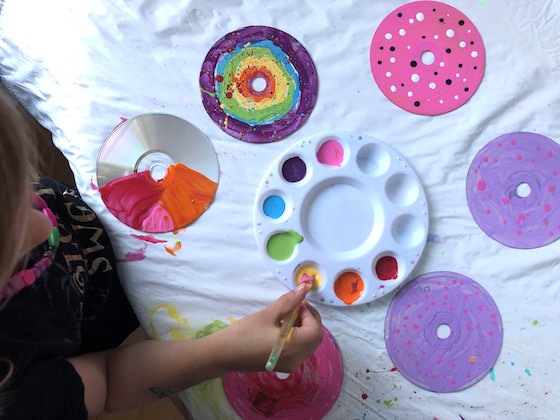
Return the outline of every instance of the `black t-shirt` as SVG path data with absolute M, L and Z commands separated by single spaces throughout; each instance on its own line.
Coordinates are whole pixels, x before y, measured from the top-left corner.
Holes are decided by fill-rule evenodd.
M 25 288 L 7 302 L 0 311 L 0 358 L 7 358 L 13 363 L 15 370 L 7 385 L 0 390 L 0 419 L 87 419 L 87 414 L 84 401 L 84 388 L 80 377 L 66 358 L 80 354 L 116 347 L 138 326 L 138 322 L 122 290 L 117 275 L 114 256 L 108 236 L 96 215 L 81 199 L 75 187 L 66 186 L 48 178 L 42 178 L 37 191 L 57 217 L 60 233 L 60 243 L 52 265 L 32 286 Z M 29 261 L 29 266 L 42 256 L 47 246 L 46 242 L 33 251 Z

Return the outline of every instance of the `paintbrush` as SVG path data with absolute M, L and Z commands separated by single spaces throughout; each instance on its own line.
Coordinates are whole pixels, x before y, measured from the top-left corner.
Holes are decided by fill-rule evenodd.
M 287 342 L 299 312 L 299 306 L 291 311 L 283 322 L 281 326 L 280 334 L 276 342 L 266 363 L 265 368 L 269 372 L 274 370 L 284 347 Z M 306 285 L 306 288 L 309 290 L 316 276 L 310 276 L 306 274 L 302 275 L 301 283 Z

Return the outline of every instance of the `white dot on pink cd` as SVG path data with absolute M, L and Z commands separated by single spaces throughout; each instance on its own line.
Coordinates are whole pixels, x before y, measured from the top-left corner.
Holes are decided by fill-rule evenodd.
M 485 65 L 485 49 L 479 32 L 471 20 L 460 11 L 447 4 L 434 1 L 416 1 L 399 7 L 388 14 L 377 27 L 370 48 L 370 65 L 375 82 L 386 97 L 392 102 L 406 111 L 423 115 L 439 115 L 455 110 L 469 101 L 479 87 L 483 77 Z M 398 32 L 398 36 L 391 35 Z

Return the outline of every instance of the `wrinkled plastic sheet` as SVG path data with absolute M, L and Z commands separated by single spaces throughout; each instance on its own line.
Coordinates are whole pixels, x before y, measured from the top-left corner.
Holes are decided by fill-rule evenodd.
M 342 352 L 345 369 L 343 391 L 327 418 L 424 418 L 428 419 L 555 418 L 559 409 L 560 369 L 558 326 L 560 320 L 559 241 L 539 249 L 522 250 L 505 247 L 486 236 L 471 217 L 466 201 L 465 181 L 470 162 L 487 142 L 510 131 L 538 132 L 560 142 L 560 1 L 485 0 L 448 1 L 474 21 L 485 43 L 487 63 L 484 78 L 474 97 L 462 107 L 445 115 L 427 117 L 405 112 L 388 101 L 373 82 L 369 64 L 369 45 L 376 27 L 402 1 L 351 1 L 329 2 L 290 0 L 267 2 L 252 0 L 166 2 L 162 0 L 58 2 L 6 0 L 1 14 L 0 69 L 8 86 L 53 135 L 56 144 L 70 161 L 80 192 L 108 226 L 119 258 L 125 259 L 127 253 L 145 252 L 145 259 L 118 265 L 126 291 L 147 333 L 163 339 L 191 338 L 203 327 L 217 320 L 229 323 L 265 306 L 286 290 L 265 266 L 254 239 L 252 215 L 256 189 L 267 167 L 278 154 L 306 136 L 343 130 L 368 134 L 391 145 L 409 161 L 423 182 L 430 206 L 430 237 L 414 275 L 437 270 L 457 271 L 476 280 L 494 297 L 503 318 L 504 338 L 502 351 L 492 373 L 462 393 L 438 394 L 419 389 L 394 371 L 383 340 L 385 315 L 392 295 L 366 305 L 347 308 L 318 307 L 328 329 L 334 334 Z M 180 239 L 182 247 L 173 258 L 161 244 L 146 244 L 130 236 L 134 232 L 108 213 L 95 187 L 97 154 L 106 136 L 123 119 L 147 112 L 169 112 L 194 123 L 210 137 L 218 154 L 221 176 L 215 201 L 199 220 L 178 234 L 157 235 L 172 243 Z M 271 25 L 292 34 L 310 51 L 319 75 L 318 102 L 309 120 L 300 130 L 283 141 L 260 146 L 231 139 L 212 122 L 202 106 L 198 81 L 200 66 L 212 43 L 231 30 L 253 24 Z M 180 394 L 196 418 L 234 418 L 218 379 Z

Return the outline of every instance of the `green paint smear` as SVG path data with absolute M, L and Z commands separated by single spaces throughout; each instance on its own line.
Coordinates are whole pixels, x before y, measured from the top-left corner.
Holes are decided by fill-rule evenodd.
M 195 338 L 199 339 L 207 336 L 228 326 L 226 323 L 220 320 L 216 320 L 202 328 L 196 333 Z
M 238 117 L 246 121 L 262 124 L 269 124 L 281 118 L 290 111 L 294 95 L 296 89 L 296 85 L 290 74 L 286 72 L 282 63 L 273 55 L 269 49 L 260 47 L 245 48 L 233 57 L 224 69 L 219 98 L 219 102 L 224 106 L 227 114 L 233 117 Z M 259 58 L 264 57 L 278 64 L 278 68 L 280 68 L 288 83 L 287 93 L 285 98 L 278 98 L 275 93 L 273 99 L 278 102 L 261 110 L 249 109 L 239 106 L 234 97 L 228 99 L 226 95 L 228 90 L 227 86 L 234 84 L 232 80 L 232 75 L 236 75 L 238 66 L 244 59 Z
M 489 374 L 490 372 L 490 379 L 494 382 L 496 381 L 496 377 L 494 369 L 495 368 L 491 368 Z
M 393 407 L 393 400 L 383 400 L 383 403 L 389 408 Z
M 533 320 L 532 323 L 533 326 L 536 326 L 538 324 L 538 320 Z
M 268 255 L 272 258 L 278 261 L 283 261 L 291 257 L 297 244 L 303 241 L 303 236 L 292 230 L 275 234 L 269 239 L 266 246 Z
M 524 370 L 525 372 L 528 376 L 532 376 L 532 375 L 531 371 L 527 368 Z
M 186 396 L 196 411 L 203 412 L 211 411 L 211 418 L 232 419 L 236 419 L 237 417 L 228 402 L 224 390 L 221 378 L 214 378 L 201 383 L 195 386 L 191 387 L 188 391 L 184 391 Z M 197 331 L 195 335 L 195 339 L 203 338 L 228 326 L 228 324 L 220 320 L 216 320 Z

